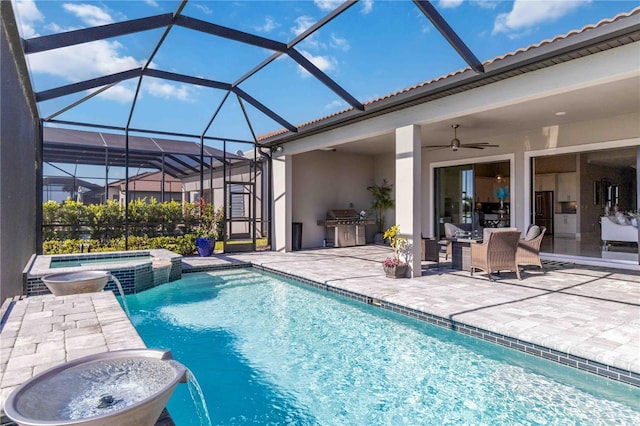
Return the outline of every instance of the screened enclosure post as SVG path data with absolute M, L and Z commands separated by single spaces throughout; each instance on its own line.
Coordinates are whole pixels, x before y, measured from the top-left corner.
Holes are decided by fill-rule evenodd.
M 161 202 L 164 203 L 165 201 L 165 155 L 163 152 L 162 156 L 161 173 L 162 173 L 161 178 Z
M 36 154 L 36 195 L 35 199 L 36 203 L 36 207 L 35 211 L 36 215 L 35 219 L 36 231 L 35 239 L 36 245 L 35 250 L 37 254 L 43 254 L 43 176 L 43 123 L 40 119 L 38 126 L 38 136 Z
M 109 162 L 108 152 L 108 148 L 105 148 L 105 180 L 104 199 L 104 203 L 106 206 L 108 199 L 108 181 L 109 165 L 108 160 Z
M 257 193 L 256 189 L 257 175 L 257 153 L 255 147 L 255 143 L 253 148 L 254 156 L 252 165 L 253 169 L 253 184 L 252 189 L 253 197 L 253 206 L 252 215 L 253 217 L 252 224 L 253 240 L 252 238 L 253 251 L 255 251 L 257 246 L 257 228 L 256 230 L 257 223 L 256 219 L 257 211 Z
M 213 180 L 213 158 L 211 155 L 209 158 L 209 171 L 210 197 L 211 203 L 215 202 L 214 201 Z
M 125 250 L 128 250 L 129 246 L 129 232 L 130 234 L 129 225 L 129 133 L 128 128 L 125 131 Z
M 224 226 L 224 230 L 222 238 L 223 244 L 223 251 L 226 251 L 226 236 L 228 231 L 227 228 L 228 224 L 227 215 L 227 192 L 228 188 L 227 181 L 227 167 L 226 152 L 227 154 L 226 145 L 226 140 L 223 140 L 223 194 L 223 216 L 222 218 Z
M 204 159 L 204 137 L 203 134 L 200 138 L 200 186 L 199 195 L 202 200 L 204 196 L 204 187 L 203 189 L 204 181 L 204 163 L 203 165 Z

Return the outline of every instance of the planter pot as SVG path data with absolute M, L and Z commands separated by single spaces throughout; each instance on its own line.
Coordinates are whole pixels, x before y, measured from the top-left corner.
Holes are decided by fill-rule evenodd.
M 198 253 L 200 257 L 207 257 L 211 256 L 214 250 L 216 239 L 212 237 L 196 237 L 196 246 Z
M 386 277 L 391 278 L 406 278 L 409 266 L 407 265 L 389 266 L 384 266 L 383 264 L 383 268 L 385 272 Z
M 376 233 L 374 236 L 374 244 L 379 245 L 385 245 L 384 233 Z

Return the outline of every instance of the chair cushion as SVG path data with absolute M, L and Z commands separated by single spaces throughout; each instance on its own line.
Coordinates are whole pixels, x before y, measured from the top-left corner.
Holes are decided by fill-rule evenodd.
M 530 241 L 528 240 L 532 240 L 536 238 L 540 235 L 541 231 L 540 227 L 536 225 L 531 225 L 528 230 L 525 236 L 525 240 Z

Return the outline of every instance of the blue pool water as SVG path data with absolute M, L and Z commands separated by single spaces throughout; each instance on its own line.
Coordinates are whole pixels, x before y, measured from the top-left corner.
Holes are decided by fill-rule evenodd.
M 185 274 L 182 279 L 127 297 L 134 324 L 148 347 L 170 349 L 175 359 L 189 367 L 202 386 L 213 425 L 440 425 L 446 424 L 529 425 L 539 424 L 582 425 L 640 424 L 640 390 L 382 310 L 378 308 L 325 293 L 285 279 L 249 269 L 218 272 Z M 180 384 L 168 404 L 169 411 L 178 426 L 200 424 L 187 388 Z
M 50 269 L 82 266 L 98 264 L 107 264 L 129 262 L 151 261 L 154 257 L 150 255 L 143 255 L 139 256 L 135 256 L 103 258 L 93 258 L 71 259 L 52 259 L 50 263 Z

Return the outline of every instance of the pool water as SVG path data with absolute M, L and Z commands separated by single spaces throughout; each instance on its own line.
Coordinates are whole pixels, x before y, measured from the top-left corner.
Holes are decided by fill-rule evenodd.
M 129 262 L 151 261 L 154 257 L 146 254 L 141 256 L 137 256 L 102 258 L 72 259 L 52 259 L 50 265 L 51 269 L 82 266 L 100 264 L 109 264 Z
M 295 282 L 251 269 L 185 274 L 182 279 L 127 297 L 134 324 L 148 347 L 170 349 L 174 358 L 191 369 L 203 389 L 213 425 L 403 425 L 486 424 L 495 425 L 532 424 L 640 424 L 640 389 L 618 383 L 354 301 L 316 290 Z M 186 385 L 179 385 L 168 404 L 169 411 L 177 425 L 200 425 Z

